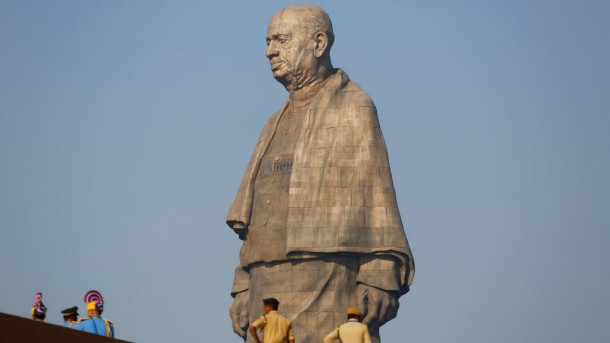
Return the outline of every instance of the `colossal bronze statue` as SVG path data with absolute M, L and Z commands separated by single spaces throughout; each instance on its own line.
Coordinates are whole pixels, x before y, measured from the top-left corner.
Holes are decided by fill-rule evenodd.
M 345 309 L 358 306 L 363 311 L 364 323 L 368 324 L 374 342 L 379 342 L 379 327 L 396 316 L 399 297 L 408 292 L 414 273 L 413 259 L 404 231 L 396 201 L 386 148 L 373 102 L 364 90 L 350 80 L 345 72 L 332 66 L 330 52 L 334 39 L 332 24 L 327 13 L 318 6 L 286 7 L 272 17 L 268 27 L 266 52 L 274 78 L 287 89 L 289 96 L 282 108 L 271 116 L 263 129 L 228 215 L 227 223 L 243 241 L 232 291 L 234 301 L 230 311 L 234 331 L 248 342 L 254 341 L 247 334 L 248 325 L 261 315 L 262 299 L 274 297 L 280 301 L 279 311 L 291 319 L 296 341 L 306 343 L 322 342 L 325 335 L 345 321 Z

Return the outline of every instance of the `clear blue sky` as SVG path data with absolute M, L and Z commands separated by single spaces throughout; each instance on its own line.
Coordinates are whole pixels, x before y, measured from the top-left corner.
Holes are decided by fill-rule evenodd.
M 105 316 L 116 322 L 117 337 L 140 342 L 241 342 L 231 330 L 228 312 L 233 271 L 238 259 L 239 241 L 223 222 L 261 128 L 268 116 L 282 105 L 287 93 L 272 77 L 264 54 L 266 25 L 272 15 L 290 1 L 3 1 L 0 9 L 0 311 L 27 317 L 36 291 L 44 292 L 50 322 L 61 322 L 60 309 L 75 305 L 83 307 L 82 297 L 89 288 L 101 291 L 106 301 Z M 383 342 L 513 343 L 518 342 L 610 342 L 610 267 L 610 46 L 608 1 L 389 1 L 385 2 L 319 1 L 332 17 L 337 35 L 332 61 L 366 89 L 375 101 L 389 149 L 398 199 L 417 268 L 412 292 L 402 298 L 399 317 L 382 329 Z

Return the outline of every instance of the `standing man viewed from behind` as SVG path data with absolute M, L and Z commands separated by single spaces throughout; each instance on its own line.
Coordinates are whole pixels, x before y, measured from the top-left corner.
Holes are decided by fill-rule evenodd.
M 277 312 L 278 311 L 279 301 L 274 298 L 268 298 L 263 300 L 263 309 L 265 314 L 262 316 L 250 326 L 249 331 L 252 337 L 256 343 L 261 343 L 257 333 L 257 329 L 263 329 L 263 338 L 262 343 L 294 343 L 294 335 L 291 326 L 290 320 Z
M 113 322 L 101 317 L 104 307 L 103 297 L 98 291 L 92 290 L 86 293 L 84 300 L 87 305 L 88 317 L 90 318 L 84 319 L 80 322 L 81 330 L 87 332 L 103 336 L 114 338 L 114 326 Z
M 348 321 L 337 328 L 327 335 L 324 339 L 324 343 L 332 343 L 338 340 L 342 343 L 371 343 L 371 340 L 367 325 L 360 323 L 362 314 L 361 310 L 354 308 L 349 308 L 347 311 L 347 315 Z
M 63 316 L 64 322 L 62 325 L 62 327 L 70 328 L 78 330 L 82 330 L 81 329 L 78 319 L 78 308 L 77 306 L 73 306 L 73 307 L 66 309 L 62 311 L 61 312 Z

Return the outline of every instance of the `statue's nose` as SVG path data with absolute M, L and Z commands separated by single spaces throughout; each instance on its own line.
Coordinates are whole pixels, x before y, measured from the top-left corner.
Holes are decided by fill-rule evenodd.
M 276 45 L 272 40 L 267 47 L 266 53 L 266 57 L 269 58 L 270 58 L 277 55 L 278 53 L 278 49 L 277 51 Z

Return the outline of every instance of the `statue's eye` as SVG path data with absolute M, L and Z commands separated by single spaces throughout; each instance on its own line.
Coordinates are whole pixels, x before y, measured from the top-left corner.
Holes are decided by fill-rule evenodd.
M 287 35 L 279 35 L 277 38 L 277 39 L 280 44 L 284 44 L 284 43 L 288 42 L 290 37 Z

